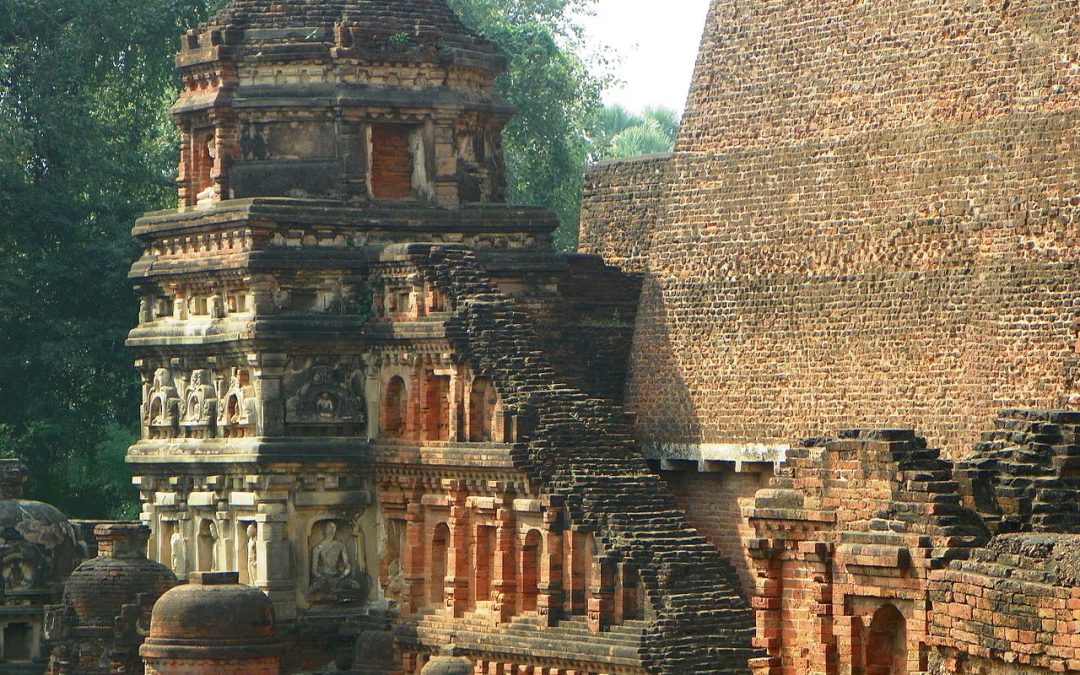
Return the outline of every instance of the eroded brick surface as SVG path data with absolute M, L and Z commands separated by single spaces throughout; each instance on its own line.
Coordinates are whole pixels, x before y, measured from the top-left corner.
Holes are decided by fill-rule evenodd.
M 1075 197 L 1080 191 L 1075 90 L 1080 83 L 1060 48 L 1076 38 L 1075 10 L 1066 2 L 827 3 L 805 6 L 772 2 L 737 5 L 713 3 L 680 138 L 666 171 L 670 185 L 660 190 L 643 161 L 596 167 L 587 178 L 583 249 L 647 270 L 627 396 L 642 438 L 664 442 L 779 443 L 845 426 L 916 426 L 951 457 L 965 452 L 1001 407 L 1056 407 L 1070 394 L 1066 364 L 1076 346 L 1072 323 L 1080 305 Z

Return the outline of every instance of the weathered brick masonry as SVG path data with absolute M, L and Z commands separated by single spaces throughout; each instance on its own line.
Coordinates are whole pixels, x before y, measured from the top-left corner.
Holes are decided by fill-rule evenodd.
M 1075 219 L 1080 185 L 1080 145 L 1075 44 L 1080 26 L 1070 2 L 930 2 L 713 3 L 683 126 L 673 159 L 598 166 L 587 178 L 583 249 L 647 272 L 627 395 L 640 438 L 655 442 L 781 444 L 843 426 L 916 426 L 952 457 L 969 447 L 999 408 L 1014 406 L 1058 407 L 1072 385 L 1065 364 L 1075 350 L 1074 318 L 1080 310 L 1080 240 Z M 656 186 L 660 174 L 671 177 L 666 189 Z
M 437 247 L 430 249 L 430 262 L 418 261 L 418 267 L 430 269 L 449 296 L 456 314 L 447 325 L 447 338 L 477 372 L 488 374 L 495 380 L 506 410 L 513 415 L 520 435 L 514 458 L 546 492 L 563 500 L 575 526 L 595 531 L 601 559 L 610 565 L 629 564 L 638 572 L 645 589 L 646 617 L 651 621 L 644 640 L 643 661 L 652 673 L 744 673 L 747 658 L 753 655 L 747 638 L 752 621 L 735 582 L 734 569 L 690 525 L 635 447 L 621 409 L 559 384 L 559 379 L 542 352 L 531 318 L 516 308 L 512 298 L 499 292 L 473 260 L 473 253 L 465 247 Z M 421 254 L 427 247 L 414 248 Z
M 602 253 L 606 261 L 630 272 L 642 272 L 647 268 L 651 232 L 662 216 L 665 194 L 672 180 L 673 155 L 669 153 L 624 160 L 609 161 L 591 167 L 585 179 L 579 246 L 583 251 Z

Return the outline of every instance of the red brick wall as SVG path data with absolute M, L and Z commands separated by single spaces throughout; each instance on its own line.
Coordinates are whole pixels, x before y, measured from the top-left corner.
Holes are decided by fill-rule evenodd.
M 917 427 L 952 456 L 964 452 L 1003 407 L 1059 407 L 1067 391 L 1064 363 L 1077 346 L 1071 323 L 1080 311 L 1080 247 L 1076 206 L 1080 201 L 1080 70 L 1069 46 L 1080 38 L 1074 5 L 1062 0 L 991 3 L 962 0 L 857 3 L 835 0 L 806 4 L 767 0 L 751 3 L 714 2 L 685 119 L 657 220 L 646 229 L 618 210 L 613 218 L 630 232 L 647 231 L 647 273 L 627 394 L 641 438 L 660 441 L 780 443 L 845 427 Z M 585 232 L 590 231 L 613 188 L 587 194 Z M 585 237 L 587 251 L 620 250 L 628 247 L 613 233 L 608 238 Z
M 669 171 L 673 155 L 664 154 L 638 158 L 605 162 L 590 167 L 585 176 L 579 245 L 582 251 L 602 255 L 606 262 L 632 272 L 645 271 L 648 254 L 650 231 L 660 216 L 665 190 L 670 184 L 672 176 Z
M 728 465 L 721 471 L 713 473 L 685 472 L 665 472 L 663 476 L 692 525 L 716 547 L 736 568 L 746 597 L 751 597 L 754 587 L 752 564 L 742 541 L 754 536 L 754 530 L 742 515 L 742 509 L 753 506 L 755 491 L 768 486 L 771 473 L 735 473 L 733 465 Z
M 391 125 L 373 125 L 371 129 L 372 165 L 371 185 L 373 196 L 378 199 L 406 199 L 412 196 L 412 177 L 413 167 L 409 144 L 407 127 Z

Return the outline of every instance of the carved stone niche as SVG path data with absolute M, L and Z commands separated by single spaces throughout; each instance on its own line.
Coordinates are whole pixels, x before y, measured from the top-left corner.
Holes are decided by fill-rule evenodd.
M 294 393 L 286 401 L 286 422 L 290 433 L 314 436 L 346 436 L 363 435 L 366 430 L 365 402 L 363 393 L 365 380 L 363 371 L 359 369 L 349 372 L 343 369 L 318 364 L 308 369 L 297 379 L 293 389 Z
M 251 382 L 248 370 L 244 368 L 233 368 L 228 389 L 222 399 L 223 403 L 218 412 L 217 424 L 222 436 L 228 438 L 254 437 L 257 411 L 255 389 Z
M 308 600 L 312 606 L 333 606 L 363 604 L 367 599 L 371 581 L 366 568 L 366 538 L 359 525 L 340 519 L 324 519 L 314 523 L 308 539 L 310 554 Z
M 209 438 L 214 436 L 217 419 L 217 393 L 213 385 L 212 371 L 200 369 L 193 372 L 184 396 L 184 412 L 181 425 L 185 432 L 185 436 L 189 438 Z
M 160 368 L 155 371 L 153 382 L 147 391 L 144 418 L 144 424 L 147 428 L 149 437 L 153 439 L 168 438 L 173 438 L 177 435 L 179 428 L 181 401 L 171 371 L 165 368 Z

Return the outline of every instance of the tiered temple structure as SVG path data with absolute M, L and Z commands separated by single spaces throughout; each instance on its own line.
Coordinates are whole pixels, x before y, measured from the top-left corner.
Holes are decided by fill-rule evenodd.
M 237 0 L 184 38 L 178 62 L 185 86 L 174 111 L 183 136 L 178 209 L 144 216 L 134 230 L 146 249 L 130 273 L 141 299 L 140 323 L 129 335 L 143 380 L 142 437 L 130 450 L 155 564 L 109 546 L 71 579 L 57 614 L 54 665 L 71 667 L 96 651 L 129 669 L 137 645 L 152 672 L 345 672 L 386 675 L 609 675 L 719 673 L 858 675 L 1029 675 L 1080 671 L 1080 415 L 1077 390 L 1080 275 L 1077 77 L 1075 4 L 1060 2 L 963 3 L 713 3 L 685 121 L 674 154 L 596 166 L 587 180 L 582 255 L 553 251 L 554 215 L 542 209 L 506 206 L 499 134 L 512 111 L 492 90 L 503 61 L 492 45 L 463 26 L 441 0 Z M 4 637 L 34 635 L 33 604 L 57 588 L 16 535 L 40 525 L 12 515 L 4 564 Z M 84 601 L 109 585 L 88 573 L 122 567 L 150 571 L 148 590 L 112 596 L 106 612 Z M 46 517 L 53 552 L 65 549 L 71 529 L 44 507 L 25 508 Z M 168 591 L 153 609 L 148 641 L 142 624 L 172 576 L 196 583 Z M 829 438 L 797 438 L 854 426 Z
M 557 254 L 551 247 L 555 216 L 545 209 L 506 206 L 499 133 L 512 111 L 491 88 L 503 62 L 493 45 L 465 28 L 441 0 L 238 0 L 185 37 L 177 61 L 185 87 L 173 111 L 182 134 L 178 208 L 140 218 L 134 233 L 146 249 L 130 274 L 141 300 L 140 322 L 129 337 L 143 381 L 142 438 L 128 452 L 152 535 L 149 554 L 184 579 L 198 572 L 232 571 L 270 597 L 285 644 L 284 671 L 441 672 L 455 663 L 485 673 L 735 673 L 746 668 L 753 620 L 732 568 L 687 522 L 630 438 L 627 418 L 618 406 L 636 299 L 636 282 L 592 256 Z

